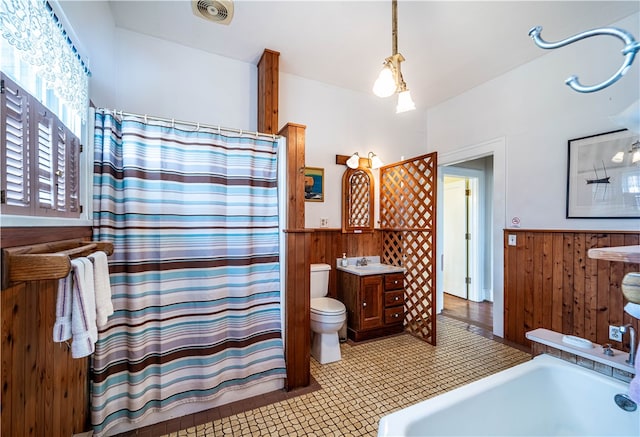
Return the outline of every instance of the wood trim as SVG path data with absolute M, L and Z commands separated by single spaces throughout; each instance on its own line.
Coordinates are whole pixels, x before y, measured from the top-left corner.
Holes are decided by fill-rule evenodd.
M 81 238 L 90 239 L 92 236 L 92 228 L 87 226 L 73 227 L 3 227 L 0 236 L 0 247 L 4 248 L 52 242 L 76 238 Z
M 627 231 L 560 231 L 524 230 L 504 229 L 504 323 L 505 339 L 526 346 L 531 344 L 525 337 L 525 332 L 538 328 L 545 328 L 558 332 L 586 338 L 598 344 L 611 343 L 615 349 L 628 350 L 628 338 L 624 338 L 624 343 L 611 341 L 608 337 L 608 326 L 630 323 L 638 330 L 640 322 L 624 312 L 623 307 L 627 303 L 620 286 L 625 273 L 640 271 L 640 263 L 627 263 L 589 258 L 587 254 L 593 248 L 637 245 L 640 241 L 640 233 Z M 516 246 L 508 246 L 508 235 L 516 235 Z
M 257 65 L 258 69 L 258 100 L 257 117 L 258 115 L 257 129 L 259 132 L 271 134 L 276 133 L 278 126 L 279 98 L 279 59 L 280 53 L 276 51 L 265 49 Z

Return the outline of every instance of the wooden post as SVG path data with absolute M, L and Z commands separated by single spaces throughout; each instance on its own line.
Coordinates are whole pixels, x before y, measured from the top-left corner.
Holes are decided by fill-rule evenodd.
M 279 66 L 279 57 L 280 53 L 276 51 L 265 49 L 258 63 L 258 106 L 257 110 L 258 116 L 257 129 L 259 132 L 272 134 L 277 132 L 278 128 Z
M 286 138 L 287 146 L 287 206 L 286 255 L 285 357 L 287 368 L 287 390 L 308 386 L 310 382 L 310 251 L 311 231 L 305 229 L 304 168 L 305 164 L 305 126 L 288 122 L 278 134 Z

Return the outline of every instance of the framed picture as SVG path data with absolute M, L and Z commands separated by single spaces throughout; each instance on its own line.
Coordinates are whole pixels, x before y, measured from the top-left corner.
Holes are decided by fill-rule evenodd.
M 639 135 L 625 129 L 581 138 L 568 140 L 568 170 L 567 193 L 567 218 L 640 218 L 640 150 Z
M 324 202 L 324 168 L 309 167 L 305 167 L 304 175 L 305 175 L 304 181 L 305 193 L 305 201 L 320 202 Z

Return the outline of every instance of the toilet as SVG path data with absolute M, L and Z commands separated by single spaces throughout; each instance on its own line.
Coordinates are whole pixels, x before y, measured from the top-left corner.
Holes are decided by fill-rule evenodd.
M 327 264 L 311 264 L 310 285 L 310 326 L 312 334 L 312 341 L 311 354 L 321 365 L 341 360 L 338 331 L 342 328 L 346 320 L 346 308 L 343 303 L 335 299 L 327 297 L 328 292 L 329 274 L 331 267 Z

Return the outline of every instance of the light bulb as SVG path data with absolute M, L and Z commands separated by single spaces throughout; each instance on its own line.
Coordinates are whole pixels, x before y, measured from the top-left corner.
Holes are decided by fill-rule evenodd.
M 415 105 L 410 95 L 410 90 L 405 90 L 400 92 L 398 96 L 398 101 L 396 109 L 396 113 L 400 113 L 416 109 Z
M 374 94 L 379 97 L 388 97 L 395 93 L 397 87 L 394 79 L 393 74 L 389 66 L 385 65 L 374 84 L 373 89 Z

